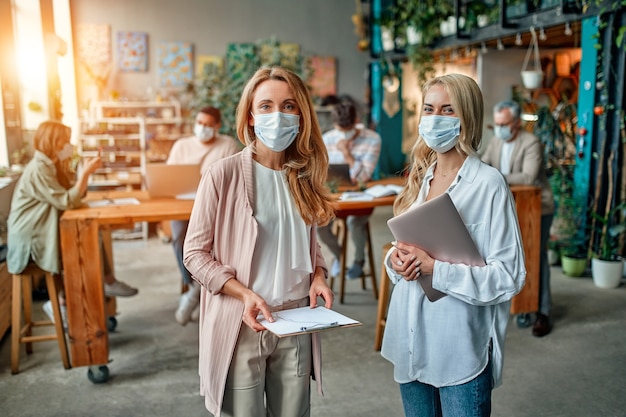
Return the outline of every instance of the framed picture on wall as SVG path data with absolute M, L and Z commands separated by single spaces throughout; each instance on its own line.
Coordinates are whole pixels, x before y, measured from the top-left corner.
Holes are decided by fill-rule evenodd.
M 148 51 L 147 46 L 148 38 L 148 34 L 143 32 L 117 32 L 118 68 L 122 71 L 147 72 L 148 68 Z
M 314 98 L 323 98 L 329 95 L 337 95 L 336 80 L 336 58 L 332 56 L 311 56 L 309 59 L 309 64 L 311 71 L 310 76 L 307 82 L 311 89 L 311 93 Z
M 159 81 L 161 87 L 182 87 L 193 80 L 193 45 L 188 42 L 159 42 L 157 50 L 157 56 Z

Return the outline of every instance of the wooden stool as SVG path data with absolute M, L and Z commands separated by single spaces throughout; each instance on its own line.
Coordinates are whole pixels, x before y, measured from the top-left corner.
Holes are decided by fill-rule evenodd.
M 392 246 L 391 243 L 386 243 L 383 247 L 382 263 L 380 288 L 378 296 L 378 308 L 376 322 L 375 342 L 374 347 L 375 351 L 380 351 L 382 343 L 383 334 L 386 322 L 390 291 L 390 283 L 384 263 L 385 256 Z
M 347 217 L 350 215 L 370 215 L 373 211 L 372 207 L 367 209 L 359 209 L 337 212 L 336 217 L 336 223 L 338 227 L 337 236 L 340 237 L 341 244 L 340 267 L 339 279 L 340 281 L 340 295 L 339 302 L 343 305 L 345 291 L 347 250 L 348 238 Z M 365 279 L 367 276 L 371 277 L 373 294 L 377 300 L 378 294 L 373 253 L 369 223 L 367 221 L 366 226 L 367 236 L 366 249 L 369 265 L 369 274 L 363 273 L 361 277 L 362 290 L 366 290 L 366 284 Z M 334 277 L 331 276 L 330 283 L 330 288 L 333 289 L 334 281 Z
M 13 375 L 19 373 L 20 344 L 25 343 L 27 354 L 31 354 L 33 350 L 32 344 L 44 341 L 57 340 L 65 370 L 70 368 L 69 356 L 58 299 L 59 278 L 50 273 L 42 270 L 33 263 L 30 263 L 21 274 L 13 274 L 12 306 L 11 345 L 11 371 Z M 44 321 L 32 321 L 32 277 L 45 275 L 46 283 L 51 302 L 54 315 L 54 323 L 48 320 Z M 55 326 L 55 334 L 32 335 L 32 328 L 41 326 Z M 24 325 L 22 325 L 22 310 L 24 315 Z

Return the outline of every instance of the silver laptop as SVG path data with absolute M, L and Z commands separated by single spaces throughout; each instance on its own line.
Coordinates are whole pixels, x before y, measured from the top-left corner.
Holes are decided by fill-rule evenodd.
M 474 266 L 484 266 L 485 263 L 448 193 L 445 193 L 437 197 L 388 220 L 388 226 L 394 237 L 398 241 L 414 244 L 422 249 L 435 259 L 452 263 L 461 263 Z M 421 276 L 418 280 L 430 301 L 436 301 L 446 294 L 432 288 L 432 275 Z
M 201 176 L 200 171 L 200 166 L 196 164 L 178 164 L 150 163 L 146 165 L 146 175 L 145 173 L 146 188 L 150 196 L 154 198 L 159 197 L 181 198 L 194 199 Z
M 351 178 L 350 173 L 350 168 L 349 164 L 329 164 L 328 167 L 327 182 L 335 182 L 339 186 L 350 186 L 354 185 Z

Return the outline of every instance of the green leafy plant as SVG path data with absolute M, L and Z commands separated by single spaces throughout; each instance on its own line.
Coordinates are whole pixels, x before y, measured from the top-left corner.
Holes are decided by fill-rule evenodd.
M 626 231 L 626 202 L 622 202 L 602 214 L 596 211 L 591 212 L 593 222 L 592 224 L 595 234 L 591 242 L 591 248 L 595 257 L 601 260 L 610 261 L 619 260 L 621 252 L 620 239 Z
M 301 53 L 296 56 L 287 53 L 287 49 L 282 47 L 282 43 L 274 37 L 257 40 L 254 44 L 244 45 L 229 51 L 227 65 L 210 64 L 205 66 L 202 76 L 198 77 L 187 89 L 193 94 L 190 106 L 194 113 L 205 106 L 210 105 L 220 109 L 222 116 L 222 132 L 236 138 L 235 114 L 236 108 L 246 83 L 260 67 L 281 65 L 295 72 L 304 80 L 308 79 L 310 69 Z
M 551 174 L 549 179 L 553 191 L 556 208 L 552 228 L 552 246 L 562 255 L 575 258 L 587 258 L 587 235 L 584 229 L 586 210 L 577 198 L 577 194 L 573 177 L 573 165 L 556 165 L 550 170 Z
M 407 27 L 411 27 L 422 36 L 419 44 L 406 46 L 406 53 L 407 57 L 417 74 L 420 85 L 435 74 L 435 60 L 430 47 L 441 37 L 440 26 L 441 22 L 454 13 L 454 4 L 447 0 L 424 0 L 420 1 L 408 0 L 398 0 L 394 5 L 384 10 L 378 24 L 388 27 L 393 31 L 396 38 L 406 33 Z

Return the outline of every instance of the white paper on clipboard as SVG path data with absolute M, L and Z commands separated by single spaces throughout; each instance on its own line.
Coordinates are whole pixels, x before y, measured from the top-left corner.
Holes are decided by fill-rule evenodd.
M 334 328 L 358 326 L 362 324 L 358 321 L 350 318 L 337 312 L 321 306 L 312 309 L 309 305 L 304 307 L 278 311 L 272 313 L 275 321 L 271 323 L 265 319 L 261 319 L 259 323 L 280 337 L 292 336 L 298 334 L 311 333 Z

